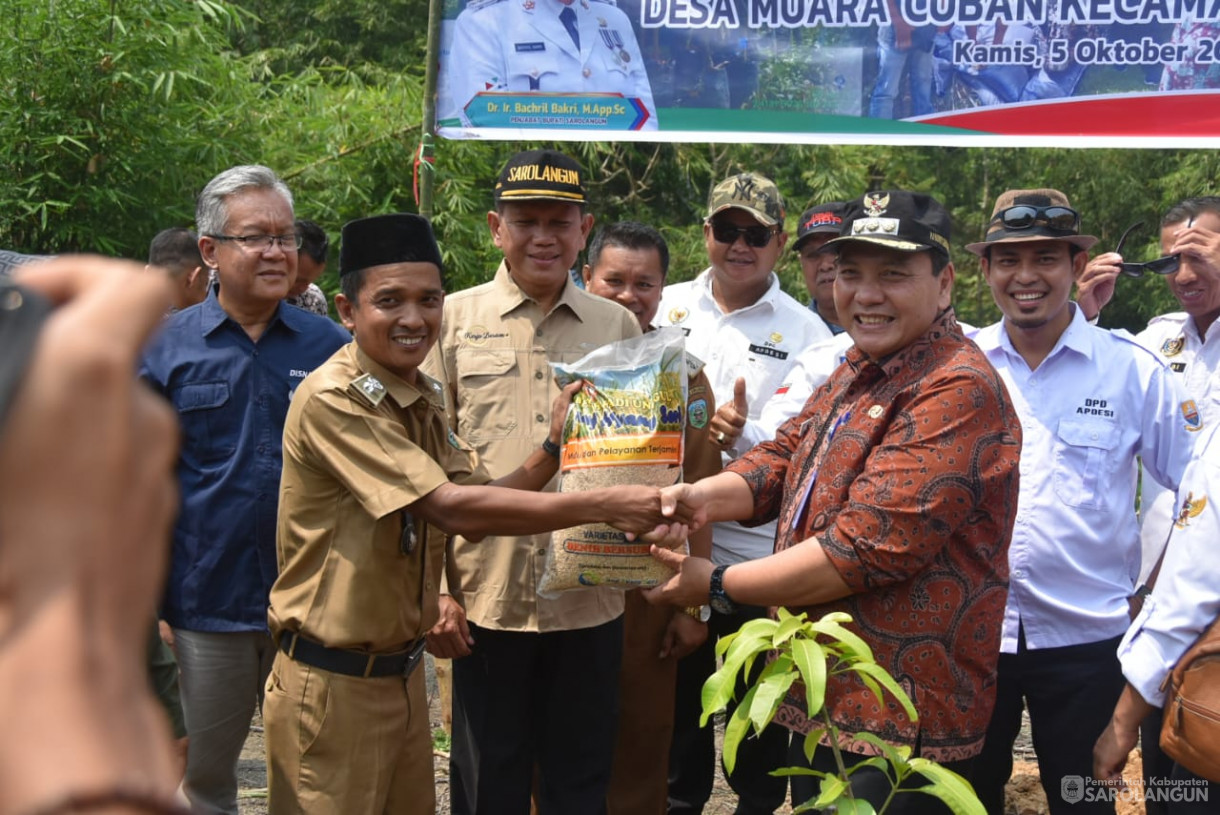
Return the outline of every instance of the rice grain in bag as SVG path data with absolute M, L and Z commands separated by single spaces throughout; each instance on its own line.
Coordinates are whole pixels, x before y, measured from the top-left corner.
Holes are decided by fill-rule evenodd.
M 675 483 L 681 476 L 688 377 L 685 362 L 685 334 L 679 327 L 665 327 L 636 338 L 605 345 L 571 364 L 551 363 L 561 387 L 580 379 L 586 383 L 573 399 L 565 421 L 561 452 L 561 492 L 580 492 L 613 485 L 632 484 L 662 487 Z M 623 589 L 654 586 L 666 580 L 673 572 L 650 556 L 648 543 L 628 541 L 624 533 L 606 524 L 590 524 L 554 531 L 538 592 L 543 596 L 587 586 L 605 586 Z

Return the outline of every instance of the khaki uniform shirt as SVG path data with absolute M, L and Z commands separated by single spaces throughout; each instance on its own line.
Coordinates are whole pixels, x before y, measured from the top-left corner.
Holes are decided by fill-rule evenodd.
M 270 593 L 269 626 L 276 638 L 282 630 L 296 631 L 329 647 L 384 653 L 400 651 L 431 628 L 438 619 L 438 598 L 446 535 L 440 529 L 414 518 L 415 550 L 404 552 L 404 525 L 410 505 L 446 482 L 485 483 L 488 479 L 472 450 L 453 436 L 446 422 L 440 385 L 423 375 L 412 386 L 371 360 L 352 341 L 303 381 L 291 401 L 284 432 L 284 457 L 277 531 L 278 577 Z
M 565 276 L 565 290 L 548 315 L 513 282 L 503 262 L 491 282 L 447 296 L 441 338 L 423 367 L 448 389 L 455 431 L 477 451 L 492 478 L 512 473 L 543 441 L 549 431 L 552 403 L 558 392 L 549 361 L 575 362 L 596 347 L 641 334 L 636 318 L 619 304 L 586 293 Z M 585 628 L 611 621 L 623 612 L 622 591 L 594 587 L 566 592 L 554 600 L 536 595 L 550 541 L 549 535 L 490 537 L 476 543 L 457 536 L 452 542 L 447 567 L 448 592 L 462 603 L 471 622 L 489 629 L 539 632 Z

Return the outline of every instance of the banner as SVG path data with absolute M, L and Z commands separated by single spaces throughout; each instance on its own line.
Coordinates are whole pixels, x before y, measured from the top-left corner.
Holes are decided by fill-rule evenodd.
M 450 1 L 442 24 L 437 131 L 448 138 L 866 143 L 1220 146 L 1220 0 L 600 0 L 473 0 L 463 5 Z

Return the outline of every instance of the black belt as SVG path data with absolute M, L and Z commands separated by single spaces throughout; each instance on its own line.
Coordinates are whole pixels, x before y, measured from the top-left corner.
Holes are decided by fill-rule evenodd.
M 426 642 L 423 637 L 413 643 L 406 651 L 393 654 L 373 655 L 357 651 L 327 647 L 304 637 L 295 632 L 283 631 L 279 639 L 280 650 L 296 661 L 339 674 L 363 677 L 381 677 L 397 675 L 408 677 L 422 659 Z

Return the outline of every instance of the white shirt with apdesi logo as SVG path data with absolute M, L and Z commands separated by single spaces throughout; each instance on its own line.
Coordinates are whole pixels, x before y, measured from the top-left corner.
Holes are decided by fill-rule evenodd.
M 725 314 L 712 296 L 710 268 L 691 281 L 665 286 L 655 323 L 659 326 L 676 325 L 686 330 L 688 348 L 706 362 L 704 367 L 718 404 L 732 401 L 735 379 L 744 376 L 749 407 L 747 426 L 732 449 L 725 454 L 726 462 L 773 434 L 774 428 L 764 436 L 758 422 L 768 400 L 773 396 L 794 365 L 797 355 L 809 346 L 833 336 L 819 316 L 781 290 L 776 276 L 772 274 L 768 291 L 752 305 Z M 717 563 L 729 564 L 766 556 L 774 551 L 775 524 L 749 528 L 733 522 L 714 525 L 712 559 Z
M 1014 348 L 1002 322 L 981 329 L 972 337 L 1002 376 L 1022 422 L 1019 502 L 1009 555 L 1010 586 L 1002 633 L 1001 652 L 1016 653 L 1019 625 L 1023 625 L 1028 648 L 1038 649 L 1096 642 L 1121 635 L 1128 628 L 1128 604 L 1140 567 L 1139 529 L 1135 511 L 1137 456 L 1148 474 L 1175 491 L 1192 452 L 1195 435 L 1188 430 L 1186 398 L 1163 363 L 1128 336 L 1090 326 L 1075 306 L 1073 319 L 1051 352 L 1033 372 Z
M 1220 331 L 1210 331 L 1207 337 L 1200 338 L 1194 320 L 1183 311 L 1154 317 L 1146 329 L 1136 336 L 1137 340 L 1163 360 L 1189 399 L 1193 400 L 1195 407 L 1191 419 L 1194 430 L 1216 425 L 1220 418 Z M 1144 479 L 1141 491 L 1141 536 L 1143 557 L 1140 581 L 1145 581 L 1161 554 L 1175 519 L 1175 493 L 1164 488 L 1151 479 Z

